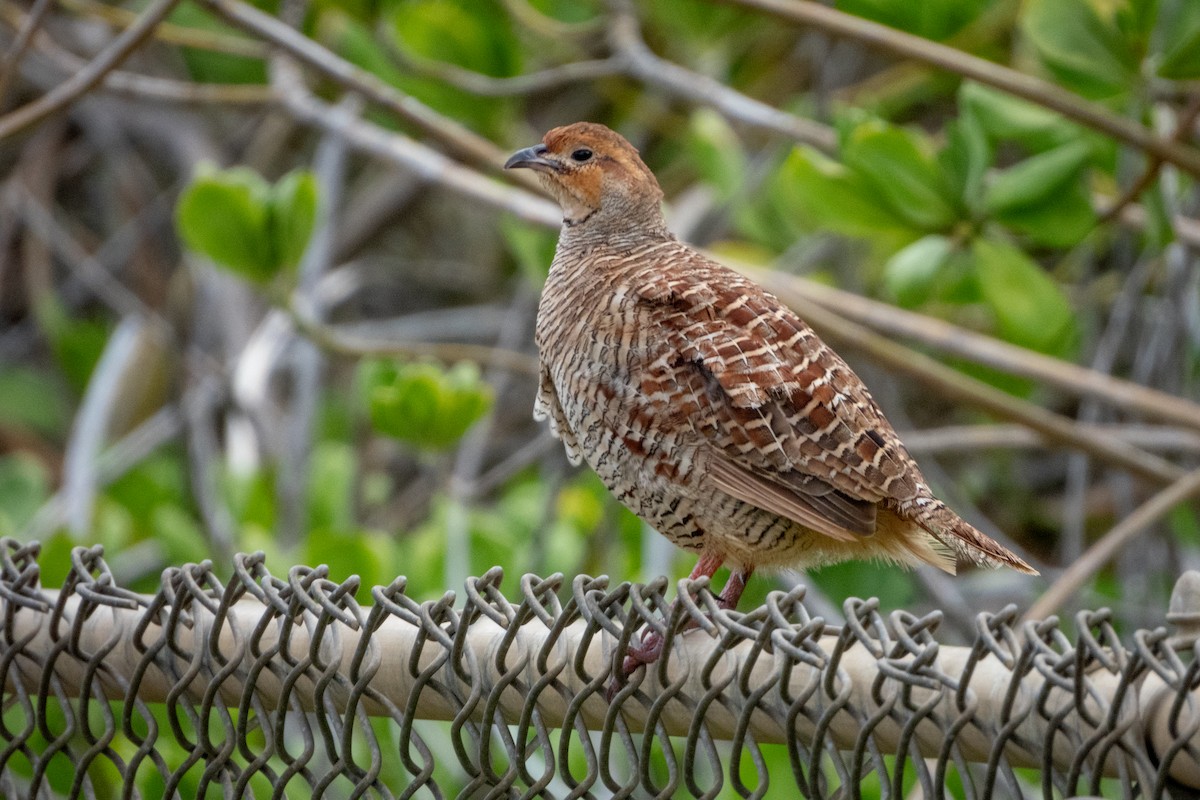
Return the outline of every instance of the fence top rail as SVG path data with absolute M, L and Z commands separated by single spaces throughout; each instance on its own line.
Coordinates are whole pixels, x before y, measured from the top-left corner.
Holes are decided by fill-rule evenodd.
M 941 613 L 884 612 L 876 600 L 847 599 L 840 627 L 809 613 L 803 587 L 770 593 L 761 607 L 742 613 L 721 609 L 703 582 L 610 583 L 605 577 L 522 576 L 513 592 L 499 567 L 467 582 L 464 593 L 420 602 L 406 594 L 404 578 L 366 590 L 355 577 L 338 583 L 324 567 L 292 567 L 283 578 L 270 573 L 262 554 L 239 555 L 227 575 L 206 562 L 167 569 L 155 594 L 137 594 L 119 586 L 98 548 L 74 548 L 70 573 L 58 588 L 41 587 L 37 545 L 0 538 L 0 659 L 5 705 L 0 763 L 0 794 L 48 792 L 51 765 L 70 762 L 77 790 L 88 796 L 104 762 L 115 766 L 130 790 L 153 772 L 179 795 L 187 782 L 222 786 L 226 796 L 254 796 L 249 788 L 266 779 L 278 791 L 340 786 L 379 796 L 445 793 L 437 759 L 457 761 L 456 791 L 539 796 L 681 792 L 707 797 L 728 782 L 751 797 L 773 781 L 793 782 L 807 796 L 824 796 L 875 773 L 887 796 L 904 796 L 916 781 L 929 797 L 942 796 L 952 772 L 968 797 L 1112 791 L 1155 798 L 1177 787 L 1200 788 L 1200 670 L 1194 653 L 1200 624 L 1200 572 L 1182 576 L 1165 619 L 1176 629 L 1140 630 L 1123 644 L 1107 610 L 1080 612 L 1069 637 L 1056 618 L 1021 623 L 1015 606 L 977 614 L 974 640 L 957 646 L 939 642 Z M 631 642 L 649 627 L 667 635 L 664 658 L 624 680 L 614 678 Z M 428 729 L 422 720 L 448 720 L 449 728 Z

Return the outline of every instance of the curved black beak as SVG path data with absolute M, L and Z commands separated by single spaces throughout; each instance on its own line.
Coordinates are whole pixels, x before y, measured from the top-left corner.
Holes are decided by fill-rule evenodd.
M 548 150 L 545 144 L 539 144 L 519 150 L 514 153 L 504 164 L 504 169 L 528 168 L 540 171 L 555 171 L 559 168 L 556 163 L 544 157 Z

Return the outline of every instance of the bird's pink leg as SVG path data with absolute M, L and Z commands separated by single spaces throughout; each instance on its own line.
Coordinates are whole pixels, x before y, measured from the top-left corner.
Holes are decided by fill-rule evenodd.
M 738 570 L 733 571 L 718 598 L 718 603 L 726 610 L 735 610 L 741 595 L 754 571 L 753 566 L 745 566 Z
M 640 643 L 630 645 L 622 667 L 625 678 L 636 670 L 640 665 L 654 663 L 661 655 L 665 641 L 664 636 L 652 628 L 643 637 Z M 712 577 L 723 562 L 723 558 L 709 553 L 704 553 L 688 577 L 693 581 L 703 577 Z M 733 605 L 726 605 L 726 593 L 730 594 L 734 606 L 741 593 L 750 574 L 744 570 L 734 574 L 720 596 L 720 603 L 728 609 Z M 666 615 L 669 620 L 674 606 L 673 602 Z

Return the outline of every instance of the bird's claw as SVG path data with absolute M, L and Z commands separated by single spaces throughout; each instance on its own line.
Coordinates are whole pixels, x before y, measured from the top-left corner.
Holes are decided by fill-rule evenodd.
M 614 677 L 607 690 L 606 697 L 607 701 L 612 702 L 617 694 L 627 683 L 631 675 L 644 665 L 652 664 L 660 658 L 664 649 L 665 637 L 659 632 L 655 630 L 649 630 L 643 636 L 640 642 L 630 644 L 620 670 Z

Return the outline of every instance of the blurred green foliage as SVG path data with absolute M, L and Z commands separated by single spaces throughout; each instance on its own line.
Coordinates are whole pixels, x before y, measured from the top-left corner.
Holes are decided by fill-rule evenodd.
M 209 258 L 216 264 L 258 284 L 269 282 L 282 272 L 297 267 L 311 234 L 317 209 L 317 184 L 312 172 L 297 170 L 289 173 L 272 185 L 254 171 L 238 167 L 222 170 L 203 164 L 179 199 L 176 216 L 180 237 L 189 248 Z
M 1195 190 L 1195 180 L 1178 171 L 1142 192 L 1145 229 L 1121 229 L 1097 213 L 1145 168 L 1144 156 L 1032 102 L 947 74 L 918 80 L 912 90 L 861 86 L 893 66 L 881 55 L 823 41 L 750 10 L 704 0 L 643 0 L 636 5 L 647 43 L 654 50 L 766 104 L 832 125 L 835 147 L 818 151 L 626 77 L 578 81 L 528 94 L 481 96 L 455 83 L 461 71 L 501 79 L 604 56 L 605 2 L 571 0 L 318 0 L 301 23 L 306 36 L 469 131 L 507 148 L 529 144 L 547 127 L 585 117 L 630 132 L 680 208 L 709 203 L 691 234 L 713 249 L 753 262 L 806 263 L 810 275 L 1064 359 L 1092 354 L 1104 316 L 1137 262 L 1158 265 L 1174 235 L 1168 218 Z M 284 514 L 279 453 L 263 447 L 257 463 L 218 458 L 201 477 L 182 443 L 160 448 L 99 489 L 89 541 L 103 544 L 115 564 L 132 552 L 152 567 L 128 566 L 133 589 L 154 590 L 162 567 L 214 556 L 211 520 L 198 506 L 196 486 L 211 478 L 238 551 L 264 550 L 276 575 L 291 563 L 328 564 L 335 579 L 359 574 L 365 590 L 406 574 L 414 597 L 436 597 L 446 590 L 449 527 L 462 524 L 471 573 L 502 564 L 513 582 L 521 572 L 608 573 L 616 580 L 643 578 L 643 526 L 586 470 L 566 473 L 560 458 L 532 461 L 467 500 L 451 490 L 452 462 L 465 434 L 487 413 L 496 417 L 489 467 L 538 434 L 529 421 L 530 381 L 501 393 L 476 365 L 332 358 L 307 459 L 300 541 L 285 546 L 277 532 Z M 1154 104 L 1200 78 L 1200 3 L 1193 0 L 836 0 L 836 8 L 935 40 L 964 44 L 1142 125 L 1156 125 Z M 213 110 L 212 150 L 240 166 L 176 175 L 156 162 L 162 187 L 187 183 L 174 210 L 182 245 L 279 303 L 310 240 L 321 196 L 298 125 L 267 158 L 248 130 L 268 117 Z M 24 535 L 53 503 L 74 418 L 120 312 L 55 288 L 33 294 L 27 313 L 44 348 L 24 362 L 0 368 L 0 535 Z M 544 280 L 557 235 L 502 214 L 468 216 L 424 184 L 387 224 L 405 236 L 369 252 L 401 277 L 400 313 L 497 302 L 495 291 Z M 1017 537 L 1052 560 L 1058 543 L 1043 534 L 1064 490 L 1061 475 L 1008 454 L 975 458 L 964 494 L 1010 522 Z M 268 84 L 267 59 L 247 54 L 247 38 L 186 1 L 170 17 L 175 25 L 214 37 L 219 47 L 155 45 L 172 56 L 164 72 L 200 83 Z M 878 595 L 892 608 L 924 600 L 912 575 L 876 564 L 841 564 L 805 578 L 836 602 L 851 594 Z M 43 585 L 64 579 L 74 538 L 56 528 L 43 538 Z M 1200 546 L 1196 509 L 1180 508 L 1167 525 L 1182 547 Z M 451 286 L 421 276 L 457 259 L 476 261 L 479 271 Z M 1035 385 L 979 366 L 955 365 L 1017 394 L 1033 396 Z M 370 107 L 363 118 L 390 131 L 425 139 L 412 123 Z M 1124 587 L 1114 570 L 1095 580 L 1089 595 L 1121 605 Z M 73 198 L 124 197 L 106 182 L 122 171 L 107 166 L 86 192 L 59 191 Z M 349 196 L 386 170 L 365 156 L 353 166 Z M 1189 369 L 1162 382 L 1169 392 L 1200 376 L 1200 347 L 1185 352 Z M 452 251 L 447 243 L 487 227 L 491 251 Z M 1089 534 L 1102 531 L 1117 512 L 1104 504 L 1087 520 Z M 920 395 L 914 417 L 925 424 L 945 410 Z M 314 73 L 305 75 L 320 98 L 342 91 Z M 745 602 L 759 601 L 776 584 L 756 577 Z M 818 86 L 824 58 L 842 86 Z M 80 227 L 110 218 L 78 206 Z M 690 556 L 669 565 L 672 579 L 689 573 Z M 147 304 L 169 317 L 168 302 L 147 291 Z M 1170 277 L 1156 266 L 1148 293 Z M 766 748 L 763 756 L 786 764 L 786 753 Z M 1139 359 L 1122 350 L 1118 370 Z M 863 797 L 879 796 L 880 786 L 864 785 Z
M 421 448 L 437 450 L 451 447 L 489 410 L 493 398 L 490 386 L 482 381 L 478 366 L 471 362 L 461 362 L 446 371 L 431 363 L 399 363 L 382 359 L 363 362 L 360 375 L 371 421 L 376 430 Z

